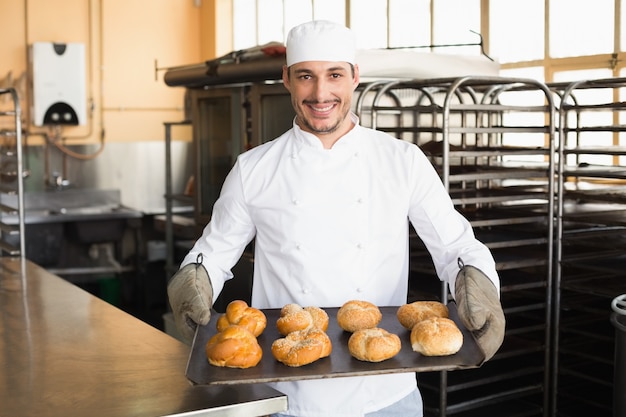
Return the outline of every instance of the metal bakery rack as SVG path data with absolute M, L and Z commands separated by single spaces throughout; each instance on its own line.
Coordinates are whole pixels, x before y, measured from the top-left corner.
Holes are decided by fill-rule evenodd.
M 558 203 L 557 208 L 554 321 L 555 325 L 553 357 L 551 363 L 553 374 L 550 389 L 554 396 L 550 412 L 558 416 L 599 415 L 611 415 L 612 393 L 614 368 L 614 330 L 610 323 L 610 307 L 612 299 L 626 291 L 624 268 L 626 264 L 626 149 L 624 143 L 626 104 L 623 100 L 626 83 L 624 78 L 588 80 L 550 86 L 560 99 L 558 137 Z
M 0 89 L 0 142 L 0 251 L 2 255 L 15 256 L 25 255 L 25 246 L 24 197 L 24 185 L 23 180 L 25 173 L 23 166 L 22 122 L 20 101 L 16 90 L 12 88 Z M 17 216 L 18 220 L 17 224 L 10 224 L 4 221 L 5 216 Z
M 367 85 L 359 95 L 356 110 L 364 124 L 417 144 L 430 158 L 458 210 L 470 220 L 476 234 L 493 252 L 501 280 L 502 301 L 507 319 L 507 330 L 504 345 L 495 357 L 478 369 L 449 372 L 419 373 L 418 380 L 424 399 L 426 416 L 462 416 L 507 415 L 514 408 L 516 416 L 541 415 L 551 400 L 543 388 L 550 378 L 552 272 L 555 195 L 555 109 L 552 92 L 543 84 L 534 80 L 496 77 L 462 77 L 451 79 L 377 82 Z M 438 298 L 447 301 L 449 296 L 436 277 L 430 256 L 417 236 L 412 237 L 410 299 Z

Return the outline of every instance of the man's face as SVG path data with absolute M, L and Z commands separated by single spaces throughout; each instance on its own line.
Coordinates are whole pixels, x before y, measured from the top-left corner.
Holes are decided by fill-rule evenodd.
M 308 61 L 295 64 L 288 68 L 283 68 L 283 83 L 290 92 L 292 102 L 297 118 L 296 122 L 303 130 L 314 134 L 324 142 L 329 141 L 331 145 L 351 128 L 351 121 L 348 115 L 350 110 L 353 93 L 359 82 L 358 67 L 354 68 L 354 77 L 350 64 L 346 62 Z

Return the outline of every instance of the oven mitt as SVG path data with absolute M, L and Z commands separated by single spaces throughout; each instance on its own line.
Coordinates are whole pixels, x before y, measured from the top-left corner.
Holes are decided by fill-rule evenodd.
M 173 313 L 175 324 L 177 329 L 183 338 L 190 344 L 193 339 L 197 325 L 204 325 L 209 322 L 211 315 L 211 310 L 213 299 L 213 289 L 207 271 L 201 263 L 193 263 L 185 266 L 176 272 L 168 284 L 167 291 L 169 300 Z
M 464 326 L 471 331 L 475 338 L 479 347 L 485 356 L 485 361 L 489 360 L 496 352 L 503 342 L 505 331 L 505 319 L 497 289 L 491 280 L 480 270 L 472 266 L 464 265 L 459 260 L 461 269 L 457 276 L 455 286 L 455 297 L 459 317 Z

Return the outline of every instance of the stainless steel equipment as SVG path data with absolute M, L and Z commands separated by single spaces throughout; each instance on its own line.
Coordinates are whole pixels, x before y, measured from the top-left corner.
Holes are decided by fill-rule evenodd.
M 23 258 L 0 258 L 0 368 L 0 414 L 4 416 L 38 417 L 42 416 L 143 417 L 170 416 L 260 416 L 285 411 L 287 407 L 287 397 L 265 385 L 243 385 L 237 388 L 192 386 L 184 375 L 189 347 L 162 332 L 82 290 Z

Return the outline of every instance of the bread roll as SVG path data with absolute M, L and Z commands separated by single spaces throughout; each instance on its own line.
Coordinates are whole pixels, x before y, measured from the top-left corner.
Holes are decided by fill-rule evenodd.
M 323 331 L 317 328 L 313 328 L 309 330 L 303 330 L 291 332 L 283 338 L 278 339 L 273 342 L 271 347 L 272 353 L 276 360 L 290 367 L 298 367 L 312 363 L 324 357 L 329 356 L 332 350 L 332 344 L 327 334 Z
M 326 331 L 328 327 L 329 318 L 327 313 L 321 308 L 313 306 L 303 307 L 292 302 L 291 304 L 286 304 L 281 310 L 280 316 L 276 323 L 279 333 L 284 336 L 294 331 L 305 330 L 316 328 Z
M 300 305 L 292 303 L 293 304 L 286 304 L 281 310 L 280 316 L 277 320 L 276 326 L 280 334 L 284 336 L 292 332 L 309 329 L 313 326 L 313 317 L 309 312 L 303 309 Z
M 460 330 L 454 322 L 448 318 L 432 317 L 421 321 L 415 324 L 411 331 L 410 338 L 413 350 L 427 356 L 442 356 L 455 354 L 459 351 L 463 343 L 463 336 Z
M 327 313 L 321 308 L 313 306 L 308 306 L 303 309 L 311 314 L 313 321 L 313 327 L 317 328 L 325 332 L 328 328 L 329 321 L 329 317 Z
M 349 350 L 352 356 L 361 361 L 376 362 L 380 362 L 391 358 L 397 354 L 401 348 L 401 342 L 399 337 L 395 334 L 389 332 L 381 328 L 376 327 L 366 329 L 356 330 L 350 337 L 348 343 Z
M 239 325 L 248 329 L 257 337 L 263 332 L 266 327 L 267 321 L 265 314 L 261 310 L 251 307 L 243 300 L 234 300 L 228 304 L 226 311 L 217 321 L 217 329 L 219 333 L 231 325 Z
M 236 325 L 231 325 L 210 338 L 205 348 L 208 361 L 212 365 L 221 367 L 240 368 L 248 368 L 256 366 L 260 361 L 262 357 L 262 350 L 254 334 L 245 327 Z
M 358 300 L 352 300 L 345 303 L 339 309 L 337 313 L 337 322 L 342 329 L 349 332 L 354 332 L 363 329 L 376 327 L 382 319 L 382 314 L 379 308 L 371 302 Z
M 397 317 L 402 326 L 407 329 L 411 330 L 416 323 L 430 317 L 439 317 L 448 318 L 448 314 L 449 314 L 447 306 L 442 303 L 435 301 L 419 301 L 402 305 L 397 309 Z

